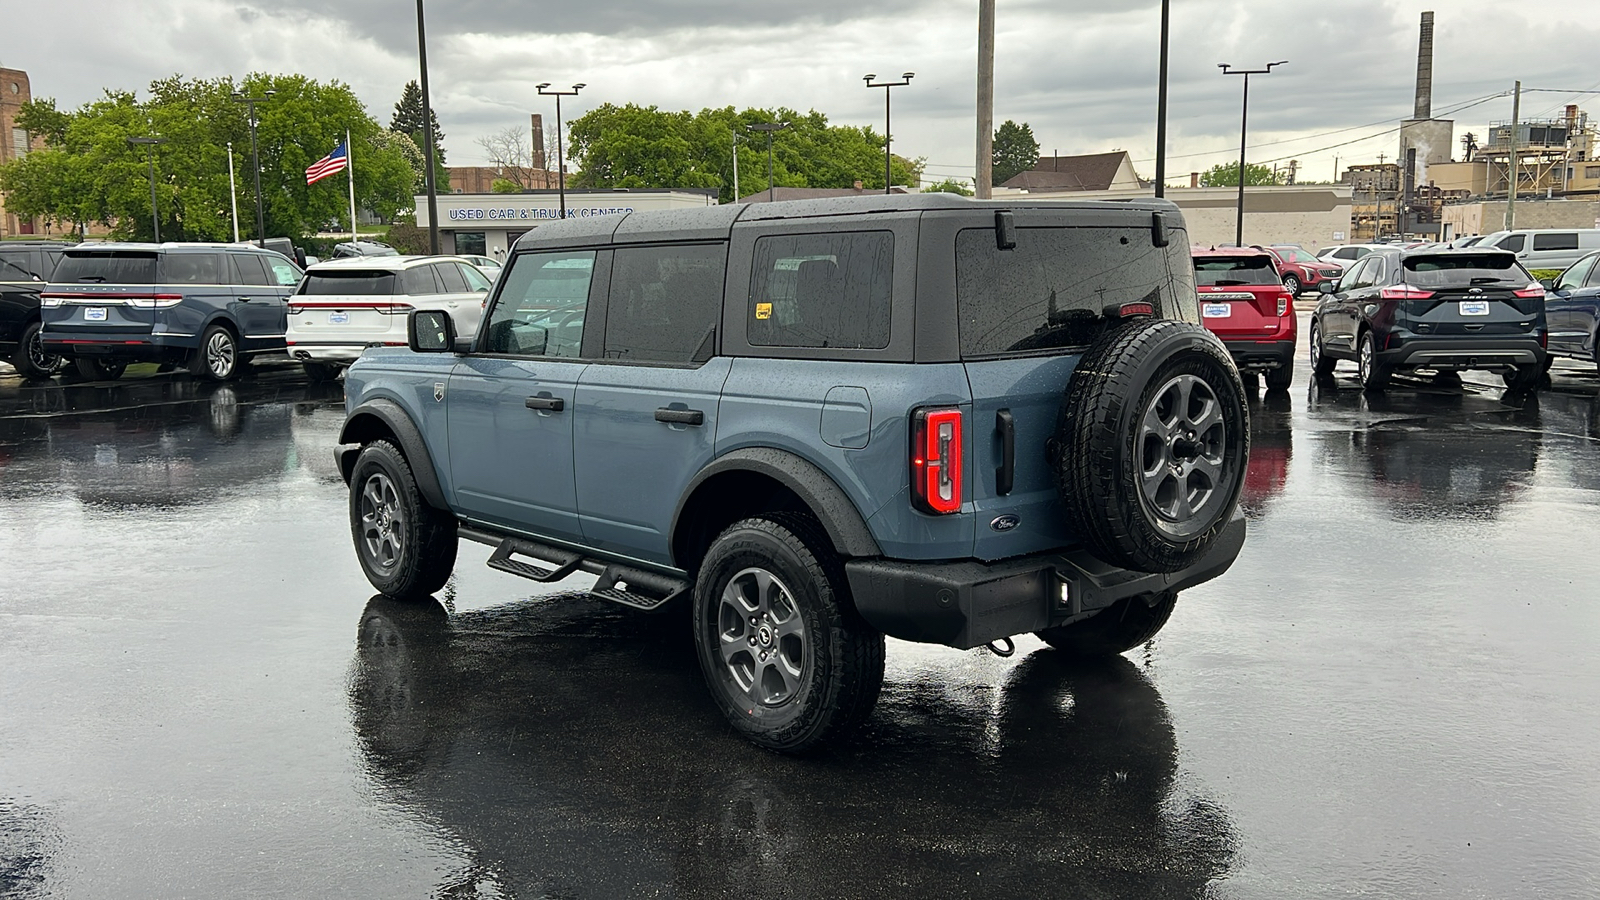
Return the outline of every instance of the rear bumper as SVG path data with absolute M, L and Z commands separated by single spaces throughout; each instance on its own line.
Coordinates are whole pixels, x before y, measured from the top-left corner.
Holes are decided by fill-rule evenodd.
M 1377 353 L 1379 363 L 1388 367 L 1413 367 L 1455 369 L 1490 369 L 1524 365 L 1543 364 L 1547 354 L 1535 337 L 1484 338 L 1411 338 L 1398 345 Z
M 46 352 L 71 357 L 87 357 L 158 361 L 183 357 L 198 347 L 198 337 L 191 335 L 172 335 L 144 332 L 43 331 L 41 337 Z
M 304 341 L 295 339 L 291 336 L 286 350 L 292 359 L 304 362 L 323 362 L 348 364 L 357 360 L 368 346 L 403 346 L 376 340 L 372 343 L 320 341 Z
M 1245 340 L 1222 340 L 1239 370 L 1244 371 L 1283 368 L 1292 365 L 1297 342 L 1292 338 L 1287 339 L 1263 341 Z
M 1082 549 L 1028 556 L 989 564 L 974 560 L 933 563 L 875 558 L 847 560 L 845 568 L 858 612 L 875 628 L 899 639 L 969 649 L 1003 638 L 1047 628 L 1096 611 L 1127 597 L 1187 589 L 1219 576 L 1229 568 L 1241 550 L 1245 536 L 1245 518 L 1237 509 L 1209 553 L 1194 565 L 1173 574 L 1138 573 L 1106 565 Z

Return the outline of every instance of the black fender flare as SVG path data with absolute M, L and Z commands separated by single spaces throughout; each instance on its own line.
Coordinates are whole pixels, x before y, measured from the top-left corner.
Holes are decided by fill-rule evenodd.
M 700 486 L 718 475 L 733 471 L 751 472 L 768 477 L 792 491 L 817 517 L 837 552 L 846 557 L 875 557 L 883 554 L 860 511 L 835 481 L 818 466 L 791 452 L 772 448 L 746 448 L 732 451 L 715 459 L 696 474 L 679 500 L 673 516 L 671 534 L 675 545 L 685 508 Z
M 419 491 L 430 506 L 442 510 L 449 509 L 430 454 L 419 429 L 399 403 L 385 398 L 376 398 L 363 403 L 350 412 L 342 428 L 338 441 L 340 445 L 359 445 L 376 438 L 392 435 L 410 466 Z M 341 446 L 335 450 L 336 461 L 342 476 L 348 485 L 361 446 Z

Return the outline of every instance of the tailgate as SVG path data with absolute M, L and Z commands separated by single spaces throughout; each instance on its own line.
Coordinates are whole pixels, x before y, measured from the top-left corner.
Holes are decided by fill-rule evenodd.
M 1532 307 L 1543 302 L 1538 299 L 1516 297 L 1511 290 L 1481 289 L 1476 291 L 1456 290 L 1439 291 L 1428 299 L 1404 299 L 1405 315 L 1417 324 L 1417 330 L 1442 336 L 1491 335 L 1528 335 L 1536 330 L 1539 310 Z
M 182 298 L 179 294 L 158 294 L 151 285 L 133 286 L 114 285 L 98 286 L 52 285 L 40 294 L 42 322 L 46 331 L 59 333 L 86 332 L 122 334 L 150 334 L 157 314 L 156 304 L 172 305 Z
M 356 343 L 374 336 L 384 336 L 395 330 L 404 333 L 406 316 L 411 310 L 411 305 L 366 297 L 311 297 L 295 296 L 288 305 L 289 334 L 306 340 L 333 341 L 347 338 Z
M 1255 289 L 1240 287 L 1202 287 L 1197 290 L 1204 325 L 1219 336 L 1236 337 L 1252 337 L 1277 330 L 1279 297 L 1286 294 L 1281 288 Z

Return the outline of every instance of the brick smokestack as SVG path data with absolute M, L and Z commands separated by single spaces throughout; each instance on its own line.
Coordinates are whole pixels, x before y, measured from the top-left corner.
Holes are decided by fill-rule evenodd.
M 1432 67 L 1434 36 L 1434 12 L 1425 10 L 1421 15 L 1415 95 L 1414 119 L 1422 120 L 1431 119 Z
M 533 113 L 531 117 L 531 168 L 541 172 L 547 168 L 545 156 L 544 131 L 541 114 Z

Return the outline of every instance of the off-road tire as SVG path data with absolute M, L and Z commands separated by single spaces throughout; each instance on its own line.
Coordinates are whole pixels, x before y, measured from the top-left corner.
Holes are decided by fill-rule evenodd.
M 1177 592 L 1166 591 L 1153 595 L 1124 598 L 1092 616 L 1070 624 L 1049 628 L 1036 632 L 1038 637 L 1056 649 L 1083 657 L 1120 654 L 1143 644 L 1155 636 L 1167 622 L 1174 608 L 1177 597 Z
M 1236 510 L 1248 462 L 1249 420 L 1244 387 L 1225 346 L 1202 327 L 1179 321 L 1142 319 L 1107 332 L 1085 352 L 1074 371 L 1048 452 L 1068 526 L 1098 558 L 1109 564 L 1144 572 L 1171 573 L 1192 565 L 1208 552 Z M 1188 450 L 1179 450 L 1179 440 L 1146 433 L 1146 421 L 1180 381 L 1190 386 L 1180 396 L 1213 401 L 1220 423 L 1203 426 L 1191 418 L 1192 402 L 1174 416 L 1178 428 L 1191 421 L 1199 431 L 1188 438 Z M 1167 515 L 1151 493 L 1164 491 L 1170 483 L 1190 514 L 1185 519 Z M 1210 484 L 1195 508 L 1190 489 L 1202 467 Z M 1188 462 L 1161 470 L 1161 461 L 1182 454 Z
M 25 380 L 45 380 L 56 374 L 64 364 L 61 357 L 44 354 L 41 337 L 42 326 L 40 322 L 35 321 L 29 323 L 23 330 L 17 350 L 10 361 L 21 377 Z
M 410 465 L 400 450 L 386 440 L 369 442 L 357 457 L 350 479 L 349 514 L 356 555 L 369 582 L 384 595 L 399 600 L 422 600 L 444 586 L 453 571 L 459 544 L 454 516 L 429 506 L 418 489 Z M 388 549 L 372 550 L 373 541 Z
M 1320 326 L 1313 320 L 1308 343 L 1311 368 L 1315 378 L 1327 378 L 1332 376 L 1336 368 L 1337 360 L 1325 354 L 1325 349 L 1322 343 Z
M 189 370 L 193 376 L 216 382 L 225 382 L 237 378 L 247 363 L 240 349 L 238 339 L 231 329 L 221 324 L 213 324 L 203 331 L 200 345 L 189 358 Z
M 1263 376 L 1266 387 L 1269 391 L 1274 390 L 1285 390 L 1290 387 L 1293 377 L 1293 364 L 1292 360 L 1277 368 L 1266 370 Z
M 757 745 L 779 752 L 799 753 L 845 734 L 868 717 L 882 687 L 885 653 L 884 638 L 855 612 L 841 560 L 814 517 L 793 513 L 768 513 L 734 523 L 717 536 L 703 559 L 694 588 L 693 615 L 695 647 L 712 699 L 738 733 Z M 734 581 L 757 569 L 774 577 L 802 626 L 799 672 L 785 696 L 771 704 L 756 701 L 751 692 L 768 670 L 752 671 L 751 688 L 741 686 L 724 654 L 745 646 L 758 650 L 767 643 L 747 644 L 758 634 L 740 611 L 730 620 L 725 617 Z M 777 666 L 778 639 L 774 639 L 772 661 L 755 665 Z M 740 630 L 725 641 L 734 623 Z
M 1372 330 L 1364 330 L 1358 342 L 1358 367 L 1363 388 L 1368 391 L 1383 391 L 1388 385 L 1392 374 L 1389 368 L 1378 361 L 1376 355 L 1375 341 Z
M 127 362 L 119 360 L 110 360 L 86 357 L 80 357 L 73 360 L 78 373 L 86 380 L 93 381 L 113 381 L 119 379 L 125 371 Z

